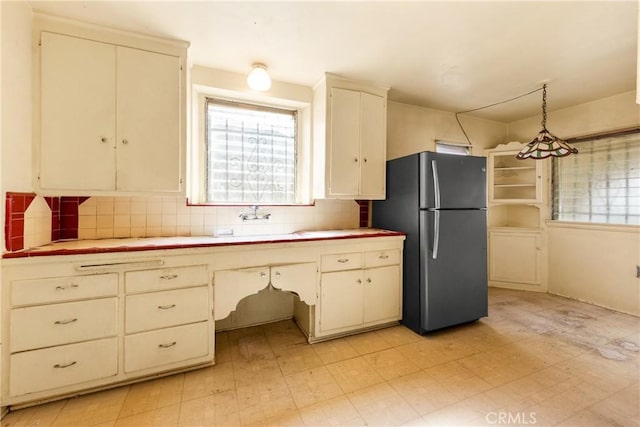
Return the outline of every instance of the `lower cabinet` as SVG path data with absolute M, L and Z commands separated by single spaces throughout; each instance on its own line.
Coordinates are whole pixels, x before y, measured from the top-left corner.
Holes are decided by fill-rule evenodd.
M 215 350 L 215 320 L 224 318 L 237 307 L 239 301 L 266 288 L 295 294 L 292 310 L 295 320 L 311 342 L 328 339 L 394 323 L 401 319 L 402 247 L 404 235 L 380 238 L 363 238 L 236 247 L 190 248 L 170 250 L 23 258 L 3 261 L 1 273 L 1 368 L 0 395 L 3 406 L 22 405 L 71 396 L 76 394 L 212 364 Z
M 114 376 L 118 373 L 118 352 L 117 337 L 104 339 L 12 354 L 10 361 L 10 396 L 18 396 L 91 381 Z
M 543 255 L 542 233 L 538 230 L 515 229 L 513 230 L 498 229 L 489 231 L 489 284 L 492 286 L 531 290 L 547 290 L 542 278 L 544 266 Z
M 207 364 L 213 362 L 213 341 L 212 290 L 207 265 L 179 266 L 167 268 L 148 268 L 150 264 L 171 264 L 170 259 L 105 261 L 88 257 L 86 263 L 62 263 L 39 266 L 29 265 L 16 268 L 3 268 L 2 308 L 8 321 L 3 323 L 2 382 L 1 387 L 3 404 L 9 405 L 42 400 L 143 377 L 156 373 Z
M 361 329 L 395 322 L 401 319 L 401 283 L 400 250 L 378 251 L 330 255 L 323 257 L 320 284 L 320 308 L 318 318 L 318 336 L 346 333 Z
M 125 372 L 132 372 L 147 369 L 191 359 L 208 355 L 208 337 L 209 329 L 206 321 L 193 324 L 162 329 L 125 336 L 125 347 L 124 366 Z

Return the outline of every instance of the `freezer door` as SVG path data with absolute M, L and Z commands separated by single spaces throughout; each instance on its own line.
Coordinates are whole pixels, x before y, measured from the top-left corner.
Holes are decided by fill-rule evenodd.
M 421 286 L 423 286 L 421 320 L 423 331 L 429 331 L 475 320 L 487 316 L 487 255 L 486 210 L 451 210 L 449 211 L 421 211 Z
M 420 154 L 421 176 L 421 183 L 420 204 L 421 208 L 461 209 L 486 207 L 486 157 L 465 156 L 428 152 L 424 152 Z

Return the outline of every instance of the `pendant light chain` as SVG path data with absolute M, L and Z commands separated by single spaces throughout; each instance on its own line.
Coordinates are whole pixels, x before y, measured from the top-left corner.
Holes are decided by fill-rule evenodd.
M 546 130 L 547 112 L 547 93 L 546 89 L 547 85 L 546 82 L 543 86 L 543 94 L 542 115 L 542 123 L 541 121 L 542 128 Z

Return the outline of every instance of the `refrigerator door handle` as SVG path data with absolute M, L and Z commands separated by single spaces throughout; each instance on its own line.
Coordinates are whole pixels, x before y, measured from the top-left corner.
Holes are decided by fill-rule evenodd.
M 432 258 L 436 260 L 438 255 L 439 239 L 440 217 L 440 211 L 435 209 L 434 214 L 434 238 L 433 243 Z
M 435 209 L 439 209 L 441 200 L 440 194 L 439 177 L 437 168 L 437 164 L 436 160 L 432 160 L 431 162 L 432 166 L 432 170 L 434 187 L 434 207 Z

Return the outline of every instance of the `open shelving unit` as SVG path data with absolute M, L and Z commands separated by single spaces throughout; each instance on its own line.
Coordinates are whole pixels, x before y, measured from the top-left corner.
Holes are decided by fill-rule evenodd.
M 548 214 L 548 205 L 545 200 L 543 189 L 548 175 L 548 162 L 536 160 L 517 160 L 516 155 L 524 145 L 518 142 L 512 142 L 487 150 L 488 164 L 488 232 L 489 254 L 489 286 L 542 291 L 546 291 L 546 248 L 544 236 L 544 222 Z

